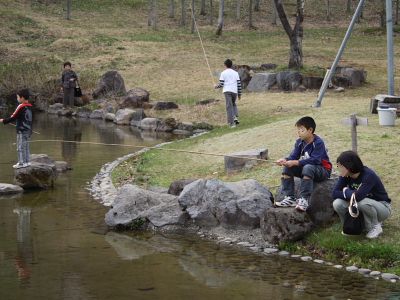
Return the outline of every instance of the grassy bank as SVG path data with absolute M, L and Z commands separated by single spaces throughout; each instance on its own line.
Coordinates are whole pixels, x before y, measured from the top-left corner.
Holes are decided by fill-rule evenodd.
M 383 236 L 377 241 L 349 240 L 341 237 L 337 226 L 319 231 L 308 238 L 305 243 L 285 244 L 280 246 L 301 253 L 313 253 L 334 261 L 358 264 L 400 273 L 398 259 L 393 253 L 399 253 L 400 241 L 399 187 L 396 181 L 400 174 L 400 163 L 397 159 L 400 129 L 379 127 L 377 116 L 368 114 L 369 99 L 377 94 L 386 92 L 386 47 L 384 31 L 375 29 L 379 21 L 376 8 L 368 1 L 365 10 L 365 19 L 357 25 L 340 64 L 364 68 L 368 73 L 367 84 L 357 89 L 349 89 L 339 95 L 329 91 L 320 109 L 310 109 L 318 91 L 299 93 L 245 93 L 239 104 L 241 126 L 233 130 L 225 126 L 225 110 L 223 101 L 206 107 L 191 106 L 195 101 L 208 98 L 223 99 L 219 91 L 214 91 L 198 37 L 190 32 L 190 27 L 179 27 L 179 15 L 172 19 L 167 17 L 167 1 L 160 2 L 160 29 L 154 32 L 147 27 L 147 2 L 138 0 L 113 1 L 109 0 L 73 1 L 72 21 L 65 20 L 62 1 L 47 5 L 32 1 L 0 1 L 0 80 L 2 87 L 11 90 L 24 86 L 40 89 L 44 84 L 60 77 L 62 61 L 71 60 L 81 79 L 81 84 L 86 92 L 90 92 L 100 74 L 111 69 L 117 69 L 124 77 L 127 88 L 140 87 L 150 91 L 151 100 L 178 101 L 181 109 L 170 112 L 147 111 L 148 115 L 163 117 L 173 116 L 180 121 L 205 121 L 220 126 L 212 132 L 197 138 L 176 142 L 165 147 L 224 154 L 253 148 L 266 147 L 272 160 L 282 157 L 290 151 L 295 138 L 294 123 L 300 116 L 311 115 L 317 120 L 317 132 L 325 139 L 332 161 L 342 151 L 351 148 L 350 129 L 340 122 L 351 113 L 370 118 L 368 127 L 359 127 L 359 152 L 365 163 L 380 174 L 393 200 L 393 216 L 385 223 Z M 245 12 L 240 21 L 234 20 L 234 1 L 228 1 L 225 27 L 222 37 L 216 39 L 213 26 L 208 25 L 208 16 L 199 17 L 198 21 L 212 72 L 219 73 L 225 58 L 230 57 L 238 64 L 258 65 L 262 63 L 277 63 L 282 69 L 288 62 L 288 40 L 281 26 L 271 26 L 271 8 L 263 3 L 261 11 L 253 16 L 258 30 L 247 31 Z M 157 151 L 148 152 L 138 159 L 121 165 L 113 174 L 116 184 L 132 181 L 142 184 L 167 186 L 175 179 L 206 177 L 232 181 L 253 177 L 267 186 L 274 187 L 279 184 L 280 169 L 269 163 L 264 163 L 251 170 L 229 176 L 224 173 L 223 160 L 219 157 Z M 303 47 L 305 67 L 312 70 L 314 66 L 326 67 L 331 64 L 343 37 L 350 18 L 339 3 L 332 2 L 335 23 L 325 21 L 321 1 L 307 1 Z M 395 56 L 399 54 L 399 41 L 395 38 Z M 289 14 L 295 7 L 288 6 Z M 394 80 L 398 87 L 399 78 Z

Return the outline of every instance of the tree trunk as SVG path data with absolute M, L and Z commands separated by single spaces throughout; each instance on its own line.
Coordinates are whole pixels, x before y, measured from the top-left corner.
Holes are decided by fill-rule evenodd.
M 249 29 L 253 29 L 254 28 L 253 23 L 253 0 L 249 0 L 249 18 L 248 22 Z
M 186 13 L 185 4 L 185 0 L 181 0 L 181 17 L 180 24 L 181 26 L 185 26 L 186 24 Z
M 303 65 L 303 57 L 302 46 L 303 32 L 304 10 L 304 6 L 305 0 L 297 0 L 296 18 L 296 22 L 293 28 L 291 27 L 283 6 L 282 0 L 274 0 L 279 18 L 285 31 L 289 38 L 290 42 L 290 55 L 288 67 L 293 68 L 300 69 Z
M 254 9 L 254 11 L 259 12 L 260 10 L 260 4 L 261 0 L 255 0 Z
M 157 30 L 158 15 L 157 12 L 157 0 L 152 0 L 152 26 L 153 30 Z
M 218 21 L 216 33 L 217 36 L 221 36 L 223 27 L 224 19 L 224 0 L 220 0 L 219 11 Z
M 381 0 L 381 11 L 379 15 L 380 15 L 380 24 L 381 28 L 385 28 L 386 26 L 386 9 L 385 0 Z
M 210 25 L 213 25 L 214 16 L 212 15 L 214 14 L 213 7 L 213 0 L 210 0 L 210 10 L 209 21 Z
M 192 19 L 191 26 L 191 33 L 193 34 L 195 31 L 195 14 L 194 10 L 195 0 L 192 0 L 191 3 L 191 21 Z
M 326 0 L 326 17 L 327 21 L 330 21 L 331 20 L 330 5 L 330 0 Z
M 150 27 L 152 24 L 152 0 L 148 0 L 148 21 L 147 25 Z
M 168 8 L 169 13 L 168 14 L 169 18 L 175 18 L 175 0 L 170 0 L 169 5 L 169 10 Z
M 277 25 L 277 13 L 276 9 L 275 2 L 276 1 L 272 0 L 272 25 Z
M 349 15 L 351 12 L 351 0 L 347 0 L 346 9 L 346 11 Z
M 205 16 L 206 14 L 206 0 L 201 0 L 200 13 L 200 15 Z
M 71 3 L 72 5 L 71 1 L 73 0 L 67 0 L 67 1 L 66 5 L 67 4 L 66 19 L 69 20 L 71 19 L 71 5 L 72 7 Z
M 395 16 L 395 24 L 398 25 L 399 15 L 399 2 L 400 0 L 398 0 L 396 1 Z
M 238 21 L 240 20 L 241 6 L 241 0 L 236 0 L 236 20 Z

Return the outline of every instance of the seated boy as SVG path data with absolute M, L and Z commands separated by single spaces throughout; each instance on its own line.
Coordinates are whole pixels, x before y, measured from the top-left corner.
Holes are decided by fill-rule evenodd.
M 297 210 L 304 211 L 308 208 L 309 200 L 314 187 L 314 181 L 319 182 L 325 180 L 330 177 L 332 167 L 323 140 L 314 133 L 316 126 L 314 119 L 307 116 L 301 118 L 296 122 L 297 132 L 299 139 L 296 140 L 293 151 L 288 157 L 277 160 L 276 165 L 284 166 L 281 181 L 282 182 L 281 189 L 285 199 L 275 204 L 280 207 L 296 207 Z M 300 198 L 296 199 L 294 196 L 294 176 L 301 178 L 300 191 Z

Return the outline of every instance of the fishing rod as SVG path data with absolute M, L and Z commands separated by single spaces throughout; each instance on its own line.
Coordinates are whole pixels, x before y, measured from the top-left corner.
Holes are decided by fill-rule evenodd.
M 32 130 L 33 133 L 40 135 L 40 133 L 36 131 Z M 8 123 L 8 124 L 13 126 L 16 127 L 16 125 L 12 123 Z
M 265 163 L 275 163 L 274 161 L 270 160 L 256 158 L 246 157 L 235 155 L 229 155 L 217 153 L 202 152 L 178 149 L 155 147 L 141 145 L 121 144 L 112 144 L 96 142 L 84 142 L 65 140 L 33 140 L 28 142 L 30 143 L 53 142 L 73 143 L 78 144 L 98 145 L 111 146 L 130 147 L 143 149 L 147 148 L 148 149 L 175 152 L 192 154 L 203 155 L 221 157 L 239 158 L 241 159 L 257 161 Z

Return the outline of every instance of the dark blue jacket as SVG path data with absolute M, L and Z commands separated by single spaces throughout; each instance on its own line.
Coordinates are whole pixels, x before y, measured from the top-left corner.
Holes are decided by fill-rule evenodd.
M 22 103 L 24 104 L 19 104 L 18 106 L 12 115 L 8 118 L 3 119 L 3 123 L 6 124 L 13 122 L 16 122 L 16 127 L 17 133 L 32 133 L 32 105 L 29 103 Z
M 303 167 L 303 166 L 307 164 L 316 165 L 322 165 L 327 171 L 331 172 L 332 168 L 332 164 L 330 163 L 328 155 L 323 140 L 318 136 L 314 134 L 314 142 L 307 144 L 303 139 L 297 139 L 295 143 L 294 148 L 291 153 L 286 159 L 289 160 L 299 160 L 299 165 Z M 301 158 L 305 156 L 309 158 Z
M 373 199 L 377 201 L 385 201 L 390 203 L 391 199 L 389 198 L 384 186 L 380 179 L 375 172 L 366 166 L 365 165 L 363 170 L 358 177 L 359 178 L 354 179 L 350 177 L 340 177 L 332 193 L 333 199 L 339 199 L 350 200 L 352 194 L 355 193 L 356 199 L 357 201 L 361 201 L 362 199 L 367 198 Z M 348 188 L 343 196 L 343 187 L 348 187 Z

